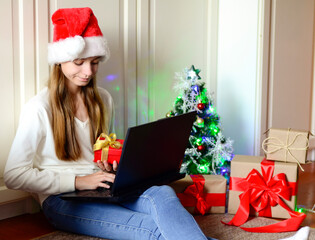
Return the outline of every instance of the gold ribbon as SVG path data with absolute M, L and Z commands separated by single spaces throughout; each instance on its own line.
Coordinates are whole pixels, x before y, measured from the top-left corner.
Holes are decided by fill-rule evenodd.
M 97 138 L 96 142 L 93 146 L 93 151 L 96 151 L 102 149 L 102 153 L 101 160 L 103 161 L 107 161 L 108 157 L 108 155 L 109 147 L 117 149 L 118 149 L 123 146 L 122 145 L 119 141 L 116 141 L 117 138 L 115 133 L 111 133 L 110 135 L 106 135 L 105 133 L 101 133 L 99 137 Z M 100 139 L 103 138 L 105 139 Z
M 296 161 L 302 171 L 304 171 L 299 161 L 291 152 L 291 150 L 307 150 L 309 146 L 309 142 L 307 137 L 306 140 L 307 140 L 306 147 L 299 148 L 295 148 L 291 147 L 295 141 L 299 136 L 304 136 L 300 133 L 296 134 L 292 141 L 289 144 L 289 133 L 291 129 L 289 128 L 287 132 L 287 136 L 286 141 L 285 143 L 280 140 L 279 138 L 273 137 L 269 137 L 265 139 L 262 143 L 262 148 L 266 154 L 270 154 L 278 151 L 282 149 L 286 150 L 285 151 L 285 161 L 287 161 L 287 158 L 288 152 L 292 158 Z M 274 150 L 270 150 L 268 151 L 265 147 L 269 145 L 275 148 L 272 149 Z M 272 142 L 268 140 L 276 140 L 276 142 Z

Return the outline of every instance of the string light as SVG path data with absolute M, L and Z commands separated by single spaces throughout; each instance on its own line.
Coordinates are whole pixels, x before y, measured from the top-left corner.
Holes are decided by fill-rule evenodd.
M 313 209 L 302 208 L 304 207 L 298 208 L 297 207 L 297 211 L 303 213 L 312 212 L 310 213 L 315 213 L 315 203 L 312 208 Z

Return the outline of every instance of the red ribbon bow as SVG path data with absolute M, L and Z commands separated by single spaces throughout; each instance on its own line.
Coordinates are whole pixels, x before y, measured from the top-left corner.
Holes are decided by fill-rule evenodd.
M 261 163 L 262 175 L 255 169 L 252 170 L 244 180 L 237 183 L 230 182 L 231 188 L 241 188 L 245 191 L 239 196 L 240 200 L 240 205 L 233 219 L 229 223 L 221 222 L 228 225 L 240 226 L 245 223 L 249 217 L 250 205 L 261 215 L 266 216 L 271 216 L 271 208 L 278 204 L 288 211 L 291 218 L 277 223 L 266 226 L 253 228 L 241 228 L 244 230 L 251 232 L 277 232 L 296 231 L 306 216 L 304 213 L 295 212 L 290 209 L 282 199 L 290 200 L 292 195 L 292 189 L 289 185 L 286 179 L 286 176 L 283 172 L 272 177 L 274 170 L 274 162 L 264 159 Z
M 205 194 L 203 192 L 205 180 L 202 176 L 198 177 L 198 175 L 191 175 L 192 179 L 193 179 L 194 183 L 186 188 L 186 190 L 182 193 L 178 193 L 177 195 L 181 201 L 182 205 L 187 207 L 191 207 L 195 206 L 197 211 L 203 215 L 207 212 L 208 212 L 211 206 L 207 202 L 205 198 Z
M 213 206 L 225 206 L 226 193 L 204 193 L 204 189 L 205 181 L 204 177 L 201 175 L 190 175 L 193 181 L 193 184 L 187 187 L 183 193 L 176 193 L 179 198 L 181 202 L 184 207 L 195 207 L 195 213 L 199 213 L 203 215 L 209 212 L 210 208 Z

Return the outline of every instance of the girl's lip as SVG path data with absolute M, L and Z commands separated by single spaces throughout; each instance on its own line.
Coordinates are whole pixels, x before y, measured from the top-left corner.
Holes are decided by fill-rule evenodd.
M 80 76 L 80 79 L 84 81 L 87 81 L 91 78 L 81 78 Z

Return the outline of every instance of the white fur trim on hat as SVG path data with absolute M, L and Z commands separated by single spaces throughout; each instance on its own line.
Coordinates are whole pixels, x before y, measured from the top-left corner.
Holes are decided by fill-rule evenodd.
M 70 38 L 63 39 L 57 42 L 49 43 L 48 48 L 48 63 L 51 65 L 58 63 L 64 63 L 62 62 L 72 61 L 79 58 L 85 58 L 97 56 L 103 56 L 106 62 L 110 56 L 110 52 L 107 43 L 106 39 L 102 36 L 84 37 L 79 36 L 69 37 Z

